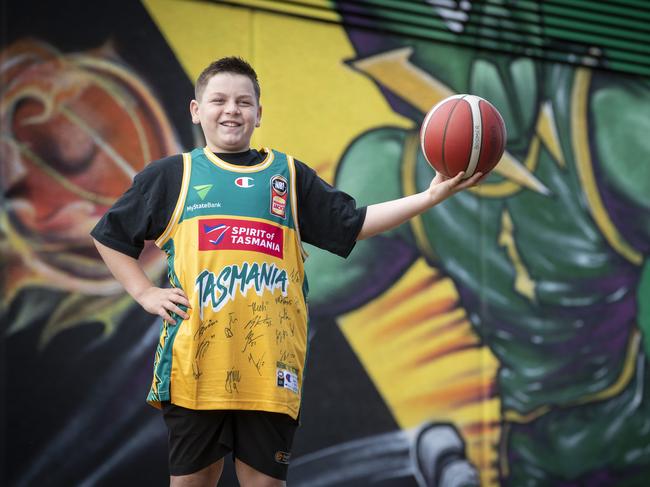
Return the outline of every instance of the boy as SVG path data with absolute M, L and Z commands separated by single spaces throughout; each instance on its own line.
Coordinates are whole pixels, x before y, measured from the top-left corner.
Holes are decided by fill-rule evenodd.
M 169 454 L 171 486 L 215 485 L 221 474 L 225 454 L 233 452 L 237 476 L 242 485 L 284 486 L 300 405 L 307 341 L 307 288 L 304 274 L 302 240 L 346 258 L 356 242 L 392 228 L 461 190 L 480 182 L 480 173 L 465 181 L 461 174 L 449 179 L 437 174 L 427 192 L 359 209 L 352 198 L 326 184 L 306 165 L 278 151 L 250 149 L 250 140 L 261 119 L 260 88 L 254 68 L 240 58 L 227 57 L 210 64 L 199 76 L 190 108 L 193 123 L 202 125 L 207 147 L 153 162 L 136 177 L 133 185 L 91 231 L 99 252 L 114 276 L 144 309 L 164 319 L 155 359 L 153 381 L 147 402 L 162 409 L 169 432 Z M 152 240 L 167 253 L 171 288 L 157 288 L 144 273 L 136 261 L 145 240 Z

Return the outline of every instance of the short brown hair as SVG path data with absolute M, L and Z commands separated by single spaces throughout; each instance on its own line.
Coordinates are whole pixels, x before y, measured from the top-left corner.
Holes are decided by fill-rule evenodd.
M 222 73 L 230 73 L 243 75 L 249 78 L 252 82 L 258 103 L 259 103 L 261 90 L 256 72 L 249 63 L 240 57 L 232 56 L 219 59 L 213 62 L 202 71 L 197 80 L 195 86 L 195 96 L 196 100 L 200 100 L 205 87 L 211 78 L 217 74 Z

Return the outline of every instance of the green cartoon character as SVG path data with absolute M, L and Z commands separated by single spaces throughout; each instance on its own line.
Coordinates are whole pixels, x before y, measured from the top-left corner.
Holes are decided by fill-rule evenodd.
M 355 308 L 377 296 L 420 257 L 452 278 L 475 331 L 500 362 L 496 386 L 502 405 L 500 476 L 502 485 L 646 485 L 650 474 L 650 400 L 647 352 L 642 340 L 648 312 L 642 299 L 648 301 L 650 232 L 650 80 L 582 66 L 536 60 L 536 48 L 514 50 L 522 55 L 467 49 L 466 37 L 488 31 L 521 32 L 503 45 L 531 44 L 535 26 L 543 25 L 544 11 L 508 10 L 509 2 L 492 2 L 481 7 L 460 1 L 456 15 L 436 11 L 437 7 L 422 5 L 458 42 L 447 45 L 347 28 L 358 56 L 350 65 L 376 82 L 394 109 L 413 120 L 413 130 L 383 127 L 362 134 L 350 144 L 340 163 L 335 184 L 364 205 L 425 190 L 433 174 L 420 151 L 417 129 L 427 110 L 438 100 L 455 93 L 472 93 L 490 100 L 500 111 L 508 129 L 507 151 L 501 163 L 480 188 L 459 195 L 385 236 L 359 242 L 351 258 L 344 262 L 315 251 L 307 264 L 313 298 L 310 306 L 314 316 L 333 316 Z M 385 32 L 393 24 L 392 14 L 377 9 L 375 26 Z M 585 49 L 585 55 L 601 54 L 602 59 L 592 59 L 606 66 L 607 52 Z M 343 18 L 356 16 L 339 5 Z

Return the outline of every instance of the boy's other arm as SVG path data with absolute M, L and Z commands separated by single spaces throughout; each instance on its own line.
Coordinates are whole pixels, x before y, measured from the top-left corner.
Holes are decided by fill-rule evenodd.
M 462 179 L 463 171 L 451 179 L 438 172 L 426 191 L 398 199 L 368 206 L 364 223 L 356 240 L 363 240 L 396 227 L 417 215 L 438 204 L 454 194 L 462 190 L 478 184 L 484 177 L 480 172 L 465 180 Z
M 179 308 L 177 304 L 186 305 L 189 309 L 190 303 L 182 290 L 177 288 L 160 288 L 155 286 L 147 276 L 136 259 L 113 249 L 93 239 L 96 247 L 102 258 L 113 275 L 125 289 L 147 312 L 158 315 L 170 323 L 174 323 L 174 319 L 170 316 L 169 312 L 173 312 L 184 319 L 188 319 L 189 315 Z

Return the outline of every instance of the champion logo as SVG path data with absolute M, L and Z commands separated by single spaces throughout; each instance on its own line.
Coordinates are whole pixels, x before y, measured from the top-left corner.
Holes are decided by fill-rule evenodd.
M 239 187 L 244 188 L 249 188 L 254 186 L 254 179 L 250 177 L 240 177 L 235 180 L 235 184 Z

